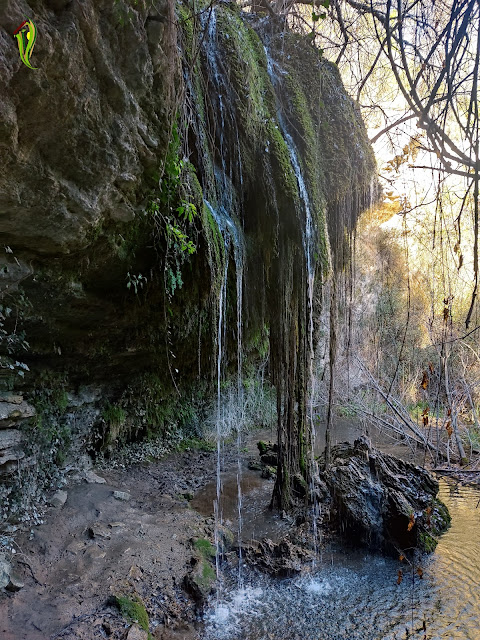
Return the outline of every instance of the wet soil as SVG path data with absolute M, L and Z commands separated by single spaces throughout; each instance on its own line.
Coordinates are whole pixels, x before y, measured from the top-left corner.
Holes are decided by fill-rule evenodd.
M 44 524 L 17 535 L 10 559 L 24 587 L 15 593 L 0 591 L 0 639 L 5 640 L 96 640 L 102 638 L 125 640 L 132 638 L 131 625 L 108 600 L 113 595 L 140 596 L 150 617 L 150 629 L 156 640 L 196 640 L 200 637 L 195 604 L 182 587 L 184 576 L 191 570 L 194 553 L 193 540 L 204 537 L 213 541 L 213 502 L 216 497 L 216 453 L 190 451 L 144 465 L 98 472 L 105 480 L 105 484 L 72 481 L 67 488 L 68 498 L 63 507 L 48 509 Z M 292 525 L 292 521 L 268 509 L 274 481 L 261 478 L 260 472 L 248 469 L 250 460 L 258 460 L 256 441 L 273 439 L 271 431 L 252 433 L 241 447 L 241 464 L 238 468 L 236 444 L 226 446 L 222 452 L 221 467 L 223 521 L 234 533 L 238 532 L 237 475 L 241 477 L 243 508 L 242 543 L 263 538 L 280 539 Z M 373 442 L 383 450 L 402 458 L 422 464 L 425 453 L 372 436 Z M 354 440 L 362 432 L 349 419 L 337 424 L 336 441 Z M 117 500 L 112 493 L 117 490 L 129 493 L 130 500 Z
M 195 630 L 184 622 L 194 622 L 195 616 L 194 605 L 182 589 L 182 579 L 188 571 L 192 557 L 192 537 L 210 537 L 211 529 L 203 517 L 190 507 L 187 497 L 213 478 L 215 466 L 214 454 L 192 452 L 174 456 L 157 463 L 101 473 L 106 484 L 82 483 L 67 487 L 68 499 L 62 508 L 50 508 L 46 515 L 45 523 L 17 536 L 12 563 L 25 586 L 16 593 L 1 592 L 0 597 L 0 636 L 3 640 L 92 639 L 109 637 L 115 640 L 126 637 L 129 625 L 107 601 L 111 595 L 139 596 L 146 606 L 156 638 L 195 638 Z M 115 499 L 115 490 L 129 493 L 130 500 Z
M 17 535 L 9 558 L 24 587 L 15 593 L 0 591 L 0 639 L 5 640 L 44 640 L 48 639 L 91 640 L 106 638 L 121 640 L 127 638 L 131 625 L 108 600 L 113 595 L 124 595 L 132 599 L 139 596 L 147 609 L 154 638 L 166 640 L 193 640 L 199 637 L 195 626 L 197 617 L 196 605 L 183 588 L 183 578 L 191 570 L 195 538 L 214 539 L 213 502 L 216 496 L 216 453 L 192 451 L 172 455 L 161 461 L 119 469 L 96 471 L 105 480 L 104 484 L 73 481 L 66 488 L 69 497 L 63 507 L 48 509 L 43 524 Z M 259 518 L 283 529 L 289 524 L 268 511 L 268 506 L 273 486 L 272 481 L 262 479 L 259 471 L 248 470 L 248 462 L 257 456 L 256 440 L 269 438 L 271 434 L 258 432 L 251 435 L 241 451 L 241 484 L 250 525 L 255 527 L 254 510 Z M 223 517 L 226 525 L 237 526 L 238 465 L 236 445 L 225 446 L 222 453 Z M 124 501 L 113 496 L 115 491 L 127 492 L 131 498 Z M 267 525 L 258 533 L 265 535 L 270 532 Z M 247 528 L 246 535 L 251 537 L 255 534 Z

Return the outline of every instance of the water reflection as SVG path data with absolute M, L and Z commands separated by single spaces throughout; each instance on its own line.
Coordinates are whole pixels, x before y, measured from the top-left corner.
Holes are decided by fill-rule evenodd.
M 234 589 L 235 581 L 222 604 L 207 613 L 204 640 L 399 640 L 407 637 L 432 640 L 479 640 L 480 602 L 478 595 L 480 579 L 480 507 L 476 509 L 480 496 L 480 491 L 466 487 L 456 487 L 441 480 L 440 498 L 449 506 L 453 525 L 442 538 L 434 554 L 421 560 L 423 579 L 416 572 L 416 565 L 411 571 L 403 566 L 403 580 L 397 585 L 398 561 L 369 554 L 331 549 L 324 551 L 316 574 L 288 580 L 272 580 L 251 572 L 246 575 L 243 590 Z

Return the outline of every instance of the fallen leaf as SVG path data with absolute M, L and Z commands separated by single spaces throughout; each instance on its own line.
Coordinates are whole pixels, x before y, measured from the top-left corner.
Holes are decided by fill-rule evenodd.
M 408 532 L 410 532 L 415 524 L 415 517 L 413 511 L 410 515 L 409 522 L 407 529 Z
M 429 382 L 428 375 L 426 371 L 424 371 L 422 381 L 420 386 L 425 390 L 427 389 Z
M 449 438 L 451 438 L 451 437 L 453 433 L 453 429 L 449 420 L 446 424 L 446 427 L 445 427 Z

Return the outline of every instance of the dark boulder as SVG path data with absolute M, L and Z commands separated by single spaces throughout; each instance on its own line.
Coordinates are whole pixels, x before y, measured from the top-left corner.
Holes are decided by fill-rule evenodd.
M 348 541 L 392 553 L 416 548 L 431 552 L 436 546 L 436 537 L 449 526 L 450 518 L 447 508 L 436 498 L 439 487 L 434 477 L 426 470 L 376 450 L 362 437 L 353 444 L 343 443 L 332 448 L 332 463 L 322 475 L 331 493 L 331 520 Z
M 249 564 L 264 572 L 277 577 L 291 577 L 301 573 L 305 568 L 307 563 L 311 563 L 314 557 L 313 552 L 309 549 L 294 543 L 286 538 L 275 543 L 271 539 L 265 538 L 260 542 L 252 541 L 250 544 L 243 547 L 243 556 Z

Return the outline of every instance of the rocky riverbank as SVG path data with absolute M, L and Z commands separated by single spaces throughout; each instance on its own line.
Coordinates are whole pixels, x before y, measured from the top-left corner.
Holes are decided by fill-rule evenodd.
M 47 638 L 78 640 L 109 638 L 116 640 L 193 640 L 200 637 L 199 613 L 215 582 L 213 499 L 215 495 L 216 453 L 196 450 L 173 454 L 162 460 L 125 467 L 92 470 L 77 476 L 52 496 L 43 524 L 27 529 L 5 544 L 0 559 L 0 620 L 0 630 L 5 640 L 43 640 Z M 344 533 L 347 540 L 395 552 L 406 544 L 431 551 L 437 534 L 447 525 L 447 516 L 435 499 L 439 485 L 427 471 L 378 451 L 362 440 L 334 446 L 331 466 L 319 477 L 323 500 L 319 522 L 324 532 Z M 242 548 L 245 562 L 274 576 L 290 576 L 302 572 L 313 560 L 312 522 L 299 511 L 296 518 L 269 511 L 268 504 L 273 485 L 273 468 L 268 445 L 259 447 L 263 464 L 258 464 L 257 437 L 251 436 L 241 452 L 242 484 L 244 495 Z M 222 462 L 224 547 L 229 565 L 236 565 L 238 540 L 230 531 L 236 532 L 237 450 L 233 446 L 231 452 L 226 448 Z
M 215 471 L 214 454 L 196 451 L 176 454 L 160 462 L 86 474 L 82 481 L 72 483 L 53 496 L 43 524 L 27 530 L 10 540 L 0 561 L 0 579 L 4 578 L 0 595 L 0 635 L 6 640 L 44 640 L 48 638 L 76 640 L 91 640 L 99 638 L 142 640 L 152 637 L 164 640 L 176 638 L 193 639 L 197 635 L 192 625 L 196 616 L 196 601 L 184 588 L 186 583 L 208 592 L 214 579 L 214 572 L 208 560 L 208 545 L 213 533 L 211 522 L 189 507 L 189 501 L 197 489 L 213 478 Z

